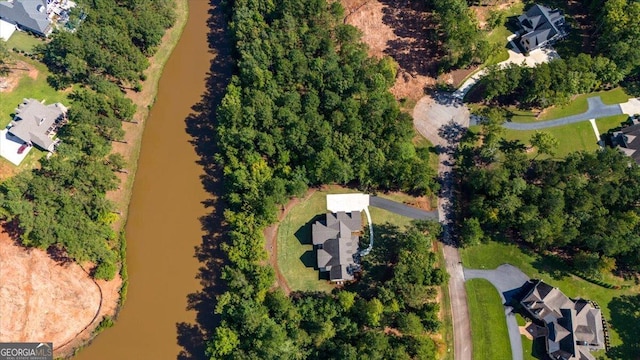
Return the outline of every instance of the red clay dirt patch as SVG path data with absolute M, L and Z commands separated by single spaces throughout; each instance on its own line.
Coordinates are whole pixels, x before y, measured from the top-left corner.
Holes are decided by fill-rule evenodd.
M 16 63 L 9 66 L 10 71 L 8 75 L 0 77 L 0 92 L 10 92 L 19 84 L 20 80 L 25 74 L 33 79 L 37 78 L 39 73 L 37 69 L 33 66 L 23 61 L 17 61 Z
M 395 84 L 390 90 L 397 99 L 408 99 L 417 100 L 423 96 L 425 87 L 435 85 L 434 77 L 439 57 L 436 52 L 438 45 L 429 39 L 436 39 L 431 14 L 427 12 L 419 2 L 402 2 L 391 0 L 342 0 L 341 2 L 346 11 L 344 22 L 354 26 L 361 30 L 363 34 L 362 39 L 369 47 L 369 55 L 375 57 L 390 56 L 399 64 L 399 68 Z
M 73 262 L 56 262 L 45 251 L 38 249 L 27 249 L 17 244 L 3 229 L 0 234 L 0 311 L 2 318 L 0 325 L 0 342 L 38 342 L 42 341 L 53 342 L 55 357 L 71 356 L 73 348 L 92 338 L 92 329 L 106 316 L 114 316 L 118 302 L 121 281 L 119 277 L 111 281 L 94 281 L 81 266 Z

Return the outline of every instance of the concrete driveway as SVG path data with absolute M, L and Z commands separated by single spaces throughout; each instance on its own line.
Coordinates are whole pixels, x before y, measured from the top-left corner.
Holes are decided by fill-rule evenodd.
M 503 304 L 507 303 L 520 287 L 528 281 L 529 277 L 516 267 L 508 264 L 504 264 L 493 270 L 464 269 L 464 274 L 465 280 L 481 278 L 490 281 L 496 288 L 500 294 Z M 513 360 L 523 360 L 523 349 L 521 337 L 515 315 L 512 312 L 512 306 L 505 306 L 505 312 L 508 331 L 510 339 Z
M 3 129 L 0 133 L 0 156 L 6 159 L 16 166 L 20 165 L 20 164 L 31 150 L 32 147 L 28 147 L 24 150 L 22 154 L 18 154 L 18 150 L 24 142 L 16 137 L 8 133 L 7 129 Z
M 587 98 L 588 109 L 585 113 L 560 118 L 552 120 L 530 123 L 525 123 L 507 122 L 503 124 L 504 128 L 516 130 L 535 130 L 565 125 L 598 118 L 622 114 L 624 113 L 620 104 L 610 105 L 605 105 L 599 96 Z M 625 104 L 627 107 L 627 111 L 635 110 L 636 108 L 633 103 L 629 105 Z

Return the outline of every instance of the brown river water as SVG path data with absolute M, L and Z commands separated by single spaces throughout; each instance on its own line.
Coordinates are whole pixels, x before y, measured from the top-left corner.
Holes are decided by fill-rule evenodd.
M 128 271 L 130 280 L 127 299 L 114 327 L 103 332 L 74 358 L 83 360 L 176 359 L 182 348 L 178 345 L 176 323 L 195 323 L 195 311 L 187 311 L 187 296 L 202 289 L 196 277 L 200 264 L 196 258 L 194 248 L 202 242 L 203 230 L 199 219 L 207 213 L 202 202 L 209 197 L 201 183 L 202 167 L 195 162 L 199 159 L 185 129 L 185 120 L 192 111 L 191 107 L 199 102 L 203 93 L 212 55 L 208 50 L 207 25 L 209 0 L 189 0 L 189 18 L 181 38 L 165 66 L 160 82 L 157 98 L 146 124 L 126 229 Z

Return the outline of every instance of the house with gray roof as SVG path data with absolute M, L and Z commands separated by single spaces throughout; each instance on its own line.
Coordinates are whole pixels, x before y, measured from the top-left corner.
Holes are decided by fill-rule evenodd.
M 48 6 L 47 0 L 11 0 L 7 1 L 0 1 L 0 19 L 15 24 L 22 29 L 44 37 L 48 36 L 53 31 L 52 23 L 49 17 Z
M 521 29 L 520 44 L 526 52 L 529 52 L 561 39 L 567 35 L 567 28 L 563 14 L 559 9 L 552 10 L 546 6 L 535 4 L 522 15 L 518 16 L 518 22 Z
M 8 132 L 28 144 L 36 145 L 44 150 L 53 151 L 55 142 L 53 138 L 57 131 L 66 121 L 67 108 L 60 103 L 46 105 L 34 99 L 25 99 L 15 110 L 15 115 L 13 120 L 9 126 Z
M 604 325 L 601 310 L 588 301 L 582 299 L 574 300 L 570 299 L 558 289 L 539 280 L 531 284 L 532 288 L 521 301 L 521 306 L 539 323 L 530 325 L 527 329 L 534 337 L 544 337 L 548 354 L 551 359 L 558 360 L 596 360 L 590 351 L 605 349 Z
M 329 272 L 329 277 L 332 282 L 339 282 L 353 280 L 353 273 L 357 266 L 354 257 L 358 251 L 359 233 L 361 229 L 361 211 L 354 211 L 349 213 L 343 212 L 331 213 L 327 213 L 325 222 L 317 221 L 312 226 L 312 241 L 316 251 L 317 267 L 321 272 Z
M 615 131 L 609 134 L 612 148 L 618 148 L 623 153 L 633 159 L 636 163 L 640 165 L 640 120 L 633 118 L 631 120 L 632 124 L 624 127 L 617 131 Z

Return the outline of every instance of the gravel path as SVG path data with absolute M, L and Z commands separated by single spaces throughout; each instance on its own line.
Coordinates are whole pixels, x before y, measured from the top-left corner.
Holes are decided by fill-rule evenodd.
M 487 280 L 493 284 L 500 294 L 503 304 L 507 303 L 511 296 L 529 280 L 529 277 L 524 274 L 521 270 L 514 266 L 508 264 L 504 264 L 493 270 L 464 269 L 464 276 L 465 280 L 481 278 Z M 521 336 L 515 315 L 512 312 L 512 306 L 505 306 L 505 310 L 506 320 L 511 346 L 513 360 L 523 360 L 523 350 Z
M 585 113 L 560 118 L 552 120 L 530 123 L 525 123 L 507 122 L 503 124 L 504 128 L 516 130 L 535 130 L 565 125 L 609 116 L 623 114 L 620 104 L 610 105 L 605 105 L 599 96 L 587 98 L 588 109 Z

